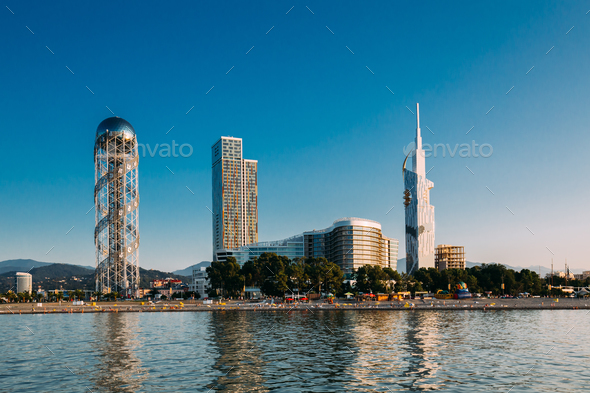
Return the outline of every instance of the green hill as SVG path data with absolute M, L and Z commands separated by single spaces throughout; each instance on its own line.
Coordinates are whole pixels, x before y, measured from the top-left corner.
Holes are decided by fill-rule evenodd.
M 95 282 L 94 271 L 84 267 L 74 265 L 54 263 L 37 268 L 30 269 L 33 281 L 33 290 L 37 290 L 40 285 L 42 289 L 48 290 L 59 289 L 71 290 L 74 289 L 95 290 Z M 150 281 L 155 279 L 174 278 L 182 280 L 182 282 L 188 284 L 191 278 L 156 270 L 147 270 L 140 267 L 140 288 L 150 288 Z M 15 280 L 15 271 L 5 272 L 0 274 L 0 293 L 4 293 L 11 289 L 14 290 Z M 28 271 L 24 269 L 19 268 L 18 271 Z
M 147 270 L 140 267 L 140 288 L 150 288 L 150 281 L 157 279 L 173 278 L 182 280 L 184 284 L 188 284 L 191 278 L 190 277 L 178 275 L 173 273 L 169 273 L 151 269 Z

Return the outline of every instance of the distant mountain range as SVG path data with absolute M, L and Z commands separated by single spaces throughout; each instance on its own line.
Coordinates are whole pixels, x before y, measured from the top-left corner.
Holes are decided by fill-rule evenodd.
M 66 290 L 75 289 L 81 289 L 94 290 L 95 286 L 94 267 L 73 265 L 69 264 L 40 262 L 32 260 L 12 260 L 0 262 L 0 268 L 4 268 L 4 271 L 0 273 L 0 294 L 14 288 L 15 278 L 15 272 L 29 272 L 32 276 L 34 290 L 39 286 L 45 289 L 62 289 Z M 189 277 L 172 273 L 159 271 L 153 269 L 147 270 L 140 267 L 140 282 L 139 284 L 141 288 L 149 288 L 151 280 L 158 279 L 163 279 L 169 277 L 179 279 L 188 284 L 190 281 Z
M 174 271 L 171 273 L 183 276 L 188 276 L 192 277 L 192 272 L 194 268 L 206 267 L 210 266 L 211 262 L 209 261 L 202 261 L 202 262 L 192 265 L 184 269 Z
M 0 262 L 0 274 L 8 272 L 26 272 L 31 269 L 56 264 L 53 262 L 42 262 L 30 259 L 14 259 L 12 260 L 7 260 Z M 93 271 L 96 269 L 94 267 L 78 265 L 71 265 Z
M 73 286 L 80 285 L 80 280 L 85 281 L 84 286 L 93 286 L 93 276 L 95 268 L 90 266 L 77 265 L 48 262 L 42 262 L 30 259 L 14 259 L 0 262 L 0 287 L 9 286 L 13 285 L 14 272 L 30 272 L 33 276 L 33 281 L 38 285 L 46 286 L 61 283 L 60 285 Z M 185 268 L 177 270 L 170 273 L 157 270 L 147 270 L 140 267 L 140 285 L 143 287 L 149 287 L 149 281 L 169 277 L 183 279 L 184 282 L 189 283 L 193 268 L 208 267 L 211 262 L 207 261 L 203 261 Z M 543 266 L 531 266 L 527 267 L 517 266 L 513 266 L 502 264 L 508 268 L 517 271 L 524 269 L 528 269 L 540 274 L 542 277 L 551 272 L 550 268 Z M 397 261 L 397 271 L 401 273 L 406 271 L 406 259 L 402 258 Z M 465 266 L 469 268 L 480 265 L 483 263 L 467 261 Z M 590 269 L 569 269 L 573 273 L 580 273 L 584 270 L 590 270 Z M 554 271 L 563 270 L 564 266 L 554 266 Z M 77 279 L 70 278 L 75 276 Z
M 513 266 L 505 264 L 501 264 L 508 268 L 516 271 L 520 271 L 523 269 L 527 269 L 535 272 L 541 276 L 541 277 L 545 277 L 546 273 L 551 273 L 551 268 L 549 268 L 544 266 L 534 265 L 526 267 L 518 266 Z M 406 258 L 398 259 L 397 266 L 397 271 L 401 273 L 406 271 Z M 478 262 L 474 262 L 466 261 L 466 267 L 469 268 L 482 265 L 484 263 Z M 570 269 L 570 273 L 582 273 L 583 270 L 590 270 L 590 269 Z M 554 271 L 563 271 L 565 266 L 560 266 L 554 265 Z M 497 262 L 486 262 L 486 264 L 491 264 Z

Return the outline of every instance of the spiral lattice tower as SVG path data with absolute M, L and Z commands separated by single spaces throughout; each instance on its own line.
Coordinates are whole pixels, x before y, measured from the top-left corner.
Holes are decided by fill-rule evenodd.
M 96 248 L 96 290 L 105 293 L 116 292 L 125 297 L 134 297 L 138 295 L 139 281 L 139 262 L 138 258 L 139 236 L 139 223 L 138 158 L 138 149 L 135 131 L 129 122 L 117 117 L 111 117 L 101 122 L 97 129 L 94 150 L 95 172 L 95 188 L 94 192 L 96 225 L 94 236 Z

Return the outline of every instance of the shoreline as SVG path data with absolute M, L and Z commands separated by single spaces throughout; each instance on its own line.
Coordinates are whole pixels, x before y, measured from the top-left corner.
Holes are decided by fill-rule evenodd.
M 39 308 L 36 303 L 12 303 L 0 305 L 0 315 L 34 315 L 57 314 L 112 313 L 195 312 L 226 312 L 230 311 L 245 312 L 284 312 L 349 311 L 467 311 L 528 310 L 590 310 L 590 299 L 557 298 L 529 298 L 527 299 L 501 299 L 425 300 L 417 300 L 377 302 L 336 302 L 332 305 L 320 301 L 299 305 L 283 304 L 275 305 L 234 301 L 229 301 L 225 304 L 219 304 L 205 305 L 198 301 L 194 303 L 184 304 L 180 302 L 164 302 L 151 305 L 142 305 L 138 302 L 100 302 L 95 305 L 74 306 L 69 303 L 45 303 Z

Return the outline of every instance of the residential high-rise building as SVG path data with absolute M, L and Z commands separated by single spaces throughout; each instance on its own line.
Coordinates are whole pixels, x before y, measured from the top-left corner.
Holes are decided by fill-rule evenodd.
M 125 297 L 138 296 L 139 284 L 139 264 L 138 260 L 139 234 L 138 148 L 136 134 L 130 123 L 118 117 L 110 117 L 101 122 L 96 131 L 94 151 L 95 171 L 95 186 L 94 190 L 95 210 L 95 225 L 94 237 L 96 249 L 96 290 L 105 293 L 116 292 Z
M 220 249 L 230 249 L 258 242 L 257 175 L 257 161 L 244 159 L 242 153 L 242 138 L 222 137 L 212 146 L 212 195 L 213 221 L 212 225 L 213 237 L 213 259 L 216 260 L 216 251 Z
M 416 104 L 417 116 L 417 124 L 414 154 L 412 158 L 412 170 L 406 169 L 406 165 L 409 154 L 404 161 L 403 165 L 405 220 L 406 254 L 406 273 L 412 274 L 421 267 L 435 267 L 434 258 L 435 224 L 434 207 L 430 203 L 430 191 L 434 186 L 433 182 L 426 178 L 425 167 L 425 155 L 422 146 L 419 112 L 419 104 Z
M 399 240 L 383 236 L 380 223 L 367 219 L 348 217 L 336 220 L 331 227 L 324 229 L 304 232 L 304 249 L 305 257 L 323 257 L 339 266 L 348 279 L 357 268 L 366 265 L 378 265 L 384 268 L 388 267 L 397 270 L 397 261 Z
M 435 259 L 435 267 L 440 271 L 447 269 L 465 269 L 465 257 L 464 246 L 441 245 L 436 246 Z

